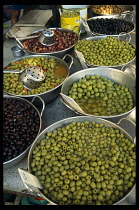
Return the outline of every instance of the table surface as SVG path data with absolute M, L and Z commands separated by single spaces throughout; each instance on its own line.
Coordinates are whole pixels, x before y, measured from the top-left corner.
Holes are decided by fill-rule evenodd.
M 27 196 L 35 197 L 39 197 L 38 196 L 35 192 L 33 193 L 29 192 L 24 185 L 19 174 L 18 169 L 18 168 L 27 169 L 27 155 L 24 159 L 17 164 L 7 169 L 3 169 L 3 191 L 11 193 L 19 194 Z M 78 116 L 76 113 L 66 107 L 60 100 L 60 96 L 59 96 L 49 104 L 46 104 L 42 117 L 42 127 L 41 131 L 43 130 L 50 125 L 60 120 L 71 117 Z M 4 66 L 16 59 L 13 55 L 11 50 L 10 50 L 12 46 L 16 45 L 16 43 L 14 39 L 9 39 L 4 42 L 3 47 L 3 54 L 4 52 L 3 60 Z M 118 204 L 119 205 L 134 205 L 136 204 L 136 200 L 135 196 L 136 188 L 134 188 L 130 195 L 123 201 Z M 78 59 L 74 57 L 74 52 L 72 53 L 73 59 L 73 64 L 70 70 L 70 75 L 74 73 L 83 69 Z M 135 129 L 132 124 L 129 123 L 124 121 L 119 125 L 123 128 L 134 138 L 135 136 Z M 136 35 L 132 33 L 131 36 L 131 43 L 135 45 L 135 39 Z M 121 118 L 111 118 L 111 122 L 117 123 Z M 133 61 L 132 64 L 135 65 L 135 61 Z M 24 54 L 28 56 L 28 53 Z M 86 36 L 85 34 L 84 37 Z

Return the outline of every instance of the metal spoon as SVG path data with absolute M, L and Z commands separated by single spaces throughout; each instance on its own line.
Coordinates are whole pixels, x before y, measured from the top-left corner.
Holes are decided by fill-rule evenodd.
M 16 73 L 20 74 L 18 80 L 22 82 L 23 82 L 23 86 L 30 90 L 33 89 L 38 88 L 44 80 L 46 75 L 44 73 L 43 69 L 37 66 L 29 66 L 24 69 L 18 70 L 12 70 L 4 69 L 3 73 Z
M 19 70 L 6 69 L 3 69 L 3 73 L 22 73 L 26 68 Z
M 9 30 L 18 43 L 20 48 L 23 49 L 24 49 L 24 46 L 22 44 L 13 33 L 11 30 L 12 29 Z

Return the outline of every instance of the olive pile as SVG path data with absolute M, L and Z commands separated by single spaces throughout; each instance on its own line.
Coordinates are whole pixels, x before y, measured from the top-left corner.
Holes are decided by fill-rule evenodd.
M 7 67 L 7 69 L 19 70 L 22 69 L 26 68 L 28 66 L 32 65 L 41 67 L 46 75 L 46 77 L 44 81 L 39 88 L 34 89 L 30 90 L 30 91 L 23 87 L 23 83 L 20 81 L 19 80 L 19 76 L 20 74 L 5 73 L 3 77 L 3 80 L 4 90 L 12 94 L 19 95 L 32 95 L 42 93 L 50 90 L 61 84 L 64 79 L 66 78 L 67 74 L 67 72 L 65 68 L 63 68 L 63 70 L 61 65 L 56 63 L 56 60 L 52 58 L 42 57 L 38 57 L 31 57 L 30 58 L 26 57 L 19 61 L 12 62 L 10 66 Z M 62 71 L 62 73 L 61 74 L 60 69 L 62 69 Z
M 116 5 L 93 5 L 92 9 L 93 7 L 93 12 L 101 14 L 113 15 L 114 14 L 120 14 L 124 12 L 125 10 L 126 12 L 126 8 Z
M 43 192 L 46 197 L 57 204 L 62 205 L 111 205 L 125 196 L 133 186 L 135 182 L 136 172 L 136 160 L 135 145 L 131 142 L 117 129 L 110 127 L 105 127 L 104 124 L 98 124 L 94 122 L 85 121 L 83 122 L 73 122 L 62 127 L 57 128 L 50 133 L 46 133 L 46 138 L 41 141 L 33 151 L 32 154 L 31 168 L 33 172 L 38 178 L 44 187 Z
M 31 51 L 31 52 L 44 53 L 48 53 L 61 51 L 71 47 L 77 42 L 78 38 L 77 34 L 71 31 L 71 32 L 65 30 L 61 30 L 57 29 L 55 30 L 51 30 L 54 31 L 54 40 L 55 40 L 53 45 L 51 46 L 47 46 L 43 45 L 39 42 L 39 38 L 29 39 L 22 42 L 23 45 L 25 49 Z M 34 34 L 35 36 L 35 33 Z
M 39 131 L 40 123 L 40 119 L 38 114 L 36 110 L 28 103 L 20 99 L 6 98 L 4 98 L 3 101 L 3 162 L 9 161 L 10 160 L 16 157 L 26 150 L 32 143 L 35 139 Z
M 95 40 L 90 40 L 90 41 L 85 39 L 81 40 L 80 39 L 75 47 L 75 49 L 79 51 L 84 55 L 85 61 L 89 64 L 90 64 L 98 66 L 115 66 L 124 64 L 132 60 L 135 56 L 135 48 L 127 41 L 123 41 L 117 38 L 111 36 L 107 36 L 106 38 Z
M 69 96 L 74 99 L 77 103 L 83 110 L 86 113 L 91 115 L 106 116 L 118 115 L 127 112 L 133 108 L 134 104 L 134 102 L 133 97 L 128 88 L 124 85 L 120 85 L 115 83 L 103 76 L 93 75 L 86 75 L 86 76 L 82 78 L 77 82 L 73 83 L 69 91 Z
M 70 18 L 80 16 L 80 13 L 76 11 L 70 11 L 72 12 L 68 11 L 67 12 L 63 12 L 61 13 L 61 17 Z
M 100 34 L 113 35 L 118 35 L 122 32 L 128 33 L 132 31 L 134 28 L 134 24 L 131 22 L 125 21 L 127 20 L 112 18 L 98 18 L 96 19 L 92 19 L 88 21 L 87 20 L 90 29 L 92 32 Z

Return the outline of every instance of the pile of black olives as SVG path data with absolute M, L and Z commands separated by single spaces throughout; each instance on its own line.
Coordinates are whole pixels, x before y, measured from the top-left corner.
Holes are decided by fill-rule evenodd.
M 40 120 L 39 116 L 37 112 L 33 106 L 27 102 L 20 99 L 8 98 L 4 98 L 3 101 L 3 162 L 6 162 L 18 156 L 30 146 L 36 137 L 38 133 L 40 125 Z
M 36 146 L 32 153 L 31 169 L 38 178 L 43 186 L 43 192 L 46 197 L 57 204 L 62 205 L 111 205 L 125 196 L 131 189 L 135 183 L 136 171 L 136 156 L 134 143 L 127 139 L 123 133 L 118 129 L 110 127 L 106 127 L 103 123 L 99 124 L 93 121 L 74 122 L 69 123 L 50 132 L 46 133 L 46 137 Z
M 134 28 L 134 24 L 131 22 L 125 21 L 127 20 L 112 18 L 98 18 L 96 19 L 92 19 L 88 21 L 88 25 L 89 25 L 91 31 L 95 33 L 101 34 L 112 35 L 118 35 L 122 32 L 128 33 L 132 31 Z

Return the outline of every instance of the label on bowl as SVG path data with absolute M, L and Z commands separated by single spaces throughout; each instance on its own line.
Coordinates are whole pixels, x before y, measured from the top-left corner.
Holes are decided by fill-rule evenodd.
M 35 176 L 19 168 L 18 169 L 19 173 L 24 184 L 25 183 L 31 185 L 38 188 L 43 189 L 43 188 L 38 178 Z

